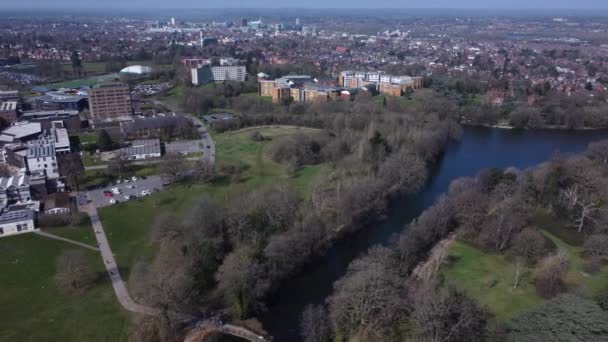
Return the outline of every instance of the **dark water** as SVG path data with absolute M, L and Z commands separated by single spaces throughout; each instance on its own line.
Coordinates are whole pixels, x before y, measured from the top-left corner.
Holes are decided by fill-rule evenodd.
M 583 151 L 590 142 L 608 138 L 608 131 L 521 131 L 466 127 L 460 142 L 449 146 L 429 182 L 423 191 L 415 195 L 405 197 L 393 202 L 389 210 L 387 219 L 383 223 L 370 227 L 340 241 L 321 258 L 307 267 L 298 275 L 285 282 L 270 305 L 267 313 L 260 318 L 267 331 L 274 336 L 275 341 L 299 341 L 299 317 L 306 304 L 321 304 L 331 294 L 333 283 L 345 274 L 346 269 L 350 262 L 376 244 L 390 244 L 395 236 L 414 218 L 433 203 L 441 194 L 445 193 L 451 181 L 459 177 L 475 175 L 481 169 L 495 167 L 503 169 L 512 166 L 524 170 L 548 159 L 557 152 L 568 154 Z

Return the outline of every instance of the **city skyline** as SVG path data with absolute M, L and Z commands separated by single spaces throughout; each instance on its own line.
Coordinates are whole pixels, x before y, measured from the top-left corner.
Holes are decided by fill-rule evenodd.
M 52 7 L 48 7 L 48 2 L 44 0 L 29 0 L 19 1 L 11 0 L 5 4 L 5 8 L 25 10 L 39 8 L 72 8 L 76 9 L 97 8 L 115 8 L 134 9 L 145 5 L 146 9 L 161 8 L 204 8 L 208 9 L 213 8 L 327 8 L 346 9 L 353 8 L 380 9 L 385 8 L 422 9 L 490 9 L 495 10 L 506 9 L 510 10 L 527 9 L 608 9 L 608 3 L 599 4 L 597 0 L 579 0 L 574 6 L 571 0 L 515 0 L 508 2 L 497 2 L 491 3 L 481 0 L 461 0 L 457 1 L 441 0 L 413 0 L 406 3 L 396 0 L 387 0 L 371 3 L 369 1 L 357 0 L 348 1 L 340 0 L 329 3 L 321 0 L 312 0 L 303 5 L 301 1 L 293 0 L 282 1 L 278 6 L 276 2 L 269 0 L 254 0 L 250 1 L 234 0 L 225 0 L 219 7 L 217 2 L 202 2 L 191 0 L 177 0 L 169 3 L 158 0 L 138 0 L 127 2 L 116 0 L 108 0 L 98 5 L 87 3 L 74 3 L 73 1 L 63 0 L 54 1 Z

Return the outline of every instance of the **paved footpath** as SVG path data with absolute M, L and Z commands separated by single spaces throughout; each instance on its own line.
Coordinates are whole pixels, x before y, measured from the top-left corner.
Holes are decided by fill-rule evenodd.
M 135 303 L 129 294 L 125 284 L 121 276 L 119 271 L 104 230 L 95 207 L 89 204 L 80 208 L 89 215 L 95 234 L 103 260 L 106 269 L 110 277 L 114 291 L 121 305 L 127 310 L 133 312 L 149 315 L 157 315 L 161 312 L 154 308 Z
M 95 251 L 99 251 L 99 249 L 93 246 L 73 240 L 69 239 L 59 236 L 41 231 L 35 231 L 35 234 L 48 238 L 57 240 L 65 242 L 72 244 Z

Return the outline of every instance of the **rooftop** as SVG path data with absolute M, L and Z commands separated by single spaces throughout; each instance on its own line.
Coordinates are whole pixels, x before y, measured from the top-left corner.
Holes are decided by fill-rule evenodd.
M 24 174 L 20 174 L 20 175 L 8 177 L 0 177 L 0 188 L 2 189 L 6 189 L 12 186 L 16 186 L 15 187 L 23 185 L 28 185 L 29 187 L 29 176 L 28 176 Z
M 17 101 L 5 101 L 7 102 L 2 102 L 0 105 L 0 111 L 15 111 L 17 108 Z
M 52 157 L 56 156 L 54 144 L 40 140 L 36 143 L 28 146 L 28 158 L 35 158 Z
M 129 156 L 137 155 L 152 154 L 160 154 L 161 152 L 160 139 L 143 139 L 141 140 L 134 140 L 130 147 L 126 148 L 126 151 Z
M 3 212 L 0 216 L 0 224 L 4 224 L 20 222 L 32 220 L 34 219 L 34 211 L 29 209 L 21 210 L 7 211 Z
M 19 124 L 9 127 L 3 131 L 0 137 L 0 141 L 13 141 L 17 140 L 33 135 L 41 133 L 41 123 L 26 123 L 24 124 Z

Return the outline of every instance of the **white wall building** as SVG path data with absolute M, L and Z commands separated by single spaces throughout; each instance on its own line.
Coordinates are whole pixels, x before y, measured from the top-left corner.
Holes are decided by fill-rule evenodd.
M 0 238 L 2 237 L 26 233 L 31 232 L 38 230 L 34 224 L 34 211 L 30 209 L 26 209 L 24 210 L 6 211 L 0 215 Z
M 58 178 L 60 177 L 54 144 L 42 140 L 37 141 L 28 145 L 27 162 L 29 172 L 44 171 L 48 179 Z

